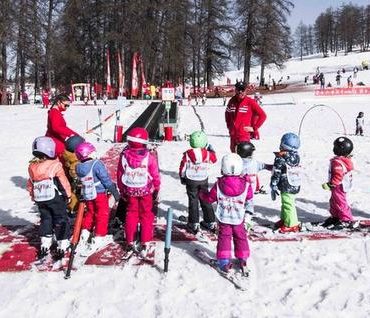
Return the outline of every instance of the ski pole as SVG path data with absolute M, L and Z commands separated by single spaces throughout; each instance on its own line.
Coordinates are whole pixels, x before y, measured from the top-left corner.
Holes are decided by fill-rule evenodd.
M 165 244 L 164 251 L 165 255 L 164 264 L 164 272 L 168 272 L 169 255 L 171 246 L 171 239 L 172 229 L 173 213 L 172 208 L 169 208 L 167 212 L 167 219 L 166 217 L 167 222 L 165 240 Z
M 76 249 L 79 241 L 82 223 L 83 218 L 84 214 L 85 206 L 84 202 L 80 201 L 74 226 L 72 238 L 70 248 L 70 255 L 68 263 L 68 265 L 64 278 L 68 280 L 71 276 L 71 272 L 75 254 Z

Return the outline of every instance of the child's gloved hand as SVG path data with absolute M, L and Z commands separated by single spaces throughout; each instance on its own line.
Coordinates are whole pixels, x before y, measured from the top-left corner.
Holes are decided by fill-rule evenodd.
M 275 185 L 271 185 L 271 197 L 273 201 L 275 201 L 277 196 L 279 196 L 279 192 L 277 186 Z
M 210 144 L 208 144 L 207 149 L 208 151 L 215 152 L 215 151 L 212 145 Z
M 330 190 L 334 187 L 329 183 L 323 183 L 322 186 L 323 189 L 326 190 Z
M 154 190 L 152 197 L 153 197 L 153 201 L 159 201 L 159 191 L 158 190 Z
M 186 179 L 184 178 L 180 178 L 180 181 L 182 185 L 185 185 L 186 183 Z
M 110 192 L 113 196 L 116 202 L 118 202 L 120 198 L 120 195 L 115 184 L 112 184 L 108 190 L 108 192 Z

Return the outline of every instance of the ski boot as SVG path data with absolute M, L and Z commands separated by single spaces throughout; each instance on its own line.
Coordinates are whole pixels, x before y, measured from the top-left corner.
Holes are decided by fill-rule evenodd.
M 301 229 L 300 224 L 297 225 L 289 227 L 284 225 L 283 225 L 279 228 L 279 232 L 282 233 L 299 232 Z
M 215 234 L 217 230 L 217 223 L 215 222 L 209 222 L 201 221 L 200 223 L 200 227 L 203 229 L 212 233 Z
M 232 267 L 232 263 L 231 263 L 230 259 L 218 259 L 216 265 L 217 263 L 217 267 L 221 272 L 225 273 L 228 273 Z
M 330 217 L 326 219 L 321 225 L 323 227 L 330 228 L 328 227 L 334 226 L 339 223 L 339 219 L 335 217 Z
M 242 275 L 243 276 L 247 277 L 248 275 L 249 277 L 249 271 L 247 267 L 247 263 L 245 259 L 238 259 L 239 265 Z
M 48 235 L 46 236 L 42 236 L 41 239 L 41 245 L 38 257 L 40 259 L 47 257 L 50 253 L 50 250 L 52 243 L 53 240 L 52 235 Z
M 68 239 L 63 239 L 65 240 L 58 240 L 57 243 L 57 249 L 55 254 L 55 258 L 58 260 L 62 259 L 66 256 L 67 250 L 70 245 L 70 243 Z
M 200 228 L 200 224 L 198 223 L 187 223 L 186 230 L 190 233 L 195 235 L 199 232 Z

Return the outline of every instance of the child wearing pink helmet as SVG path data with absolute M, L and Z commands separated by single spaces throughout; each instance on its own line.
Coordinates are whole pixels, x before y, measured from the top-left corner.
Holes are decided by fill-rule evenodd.
M 138 224 L 140 224 L 140 246 L 136 249 L 144 256 L 146 256 L 149 242 L 153 240 L 153 230 L 154 214 L 152 210 L 153 202 L 158 196 L 160 188 L 160 179 L 158 163 L 156 156 L 146 148 L 148 141 L 148 133 L 145 128 L 135 127 L 129 131 L 127 137 L 128 147 L 123 150 L 120 156 L 117 172 L 117 182 L 122 198 L 126 201 L 127 211 L 125 225 L 125 235 L 128 246 L 128 249 L 135 249 L 134 242 Z
M 82 248 L 81 255 L 85 256 L 106 245 L 110 242 L 107 236 L 110 210 L 107 192 L 111 192 L 117 202 L 119 199 L 119 194 L 115 184 L 113 183 L 103 162 L 96 158 L 96 149 L 90 142 L 83 142 L 76 147 L 75 152 L 77 158 L 80 162 L 76 165 L 76 173 L 81 183 L 81 198 L 85 203 L 86 207 L 86 211 L 83 219 L 81 235 Z

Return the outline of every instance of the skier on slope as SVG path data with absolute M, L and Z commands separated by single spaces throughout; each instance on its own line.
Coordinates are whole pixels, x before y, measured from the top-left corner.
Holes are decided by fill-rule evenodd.
M 275 157 L 270 184 L 271 190 L 271 197 L 274 202 L 280 191 L 281 199 L 281 208 L 280 221 L 276 223 L 276 227 L 279 228 L 279 232 L 283 233 L 290 232 L 298 232 L 300 230 L 295 203 L 295 196 L 300 190 L 300 185 L 301 181 L 300 176 L 300 157 L 298 153 L 298 150 L 300 146 L 300 139 L 295 133 L 287 133 L 282 136 L 280 144 L 280 151 L 275 153 Z
M 55 149 L 56 147 L 54 141 L 49 137 L 42 136 L 35 139 L 32 146 L 32 154 L 36 157 L 31 160 L 28 168 L 29 176 L 27 184 L 27 189 L 31 196 L 32 200 L 36 202 L 40 213 L 40 225 L 41 249 L 39 255 L 40 258 L 46 257 L 50 252 L 54 235 L 57 241 L 57 258 L 62 258 L 69 246 L 70 228 L 69 220 L 67 215 L 66 204 L 70 199 L 71 193 L 71 188 L 63 169 L 61 162 L 56 157 Z
M 243 161 L 239 155 L 232 153 L 222 157 L 221 170 L 221 176 L 209 192 L 200 192 L 200 199 L 208 203 L 217 202 L 216 216 L 219 222 L 218 227 L 219 227 L 217 248 L 217 265 L 221 271 L 228 272 L 232 266 L 231 257 L 231 239 L 233 239 L 234 245 L 234 253 L 239 262 L 240 267 L 245 268 L 247 264 L 246 261 L 250 255 L 250 251 L 246 231 L 244 225 L 245 207 L 244 209 L 245 201 L 253 198 L 253 192 L 249 177 L 242 175 L 243 167 Z
M 364 112 L 359 112 L 358 116 L 356 118 L 356 128 L 355 135 L 359 135 L 363 136 L 363 130 L 365 125 L 364 116 Z
M 353 144 L 351 140 L 346 137 L 339 137 L 334 142 L 333 151 L 335 155 L 330 161 L 328 182 L 324 183 L 322 186 L 324 190 L 331 190 L 330 207 L 330 212 L 331 216 L 322 224 L 325 227 L 332 227 L 335 229 L 341 229 L 347 227 L 353 227 L 354 225 L 352 212 L 350 206 L 348 205 L 346 193 L 352 190 L 352 179 L 353 163 L 351 159 L 351 154 L 353 150 Z
M 230 139 L 230 151 L 235 153 L 237 144 L 243 141 L 250 141 L 251 137 L 251 134 L 258 135 L 258 130 L 266 119 L 266 115 L 264 111 L 255 100 L 245 95 L 246 84 L 242 82 L 237 82 L 235 85 L 235 94 L 229 101 L 225 113 L 225 119 L 227 127 L 229 131 Z M 252 122 L 253 117 L 258 117 L 257 121 Z
M 185 152 L 183 154 L 179 169 L 179 175 L 182 184 L 186 185 L 186 190 L 188 198 L 188 209 L 189 213 L 187 229 L 190 233 L 197 234 L 201 226 L 205 229 L 215 233 L 216 227 L 215 217 L 212 205 L 205 202 L 200 201 L 201 208 L 203 212 L 203 221 L 199 223 L 199 192 L 203 189 L 208 189 L 208 172 L 209 166 L 217 161 L 217 157 L 211 145 L 209 146 L 206 134 L 202 131 L 195 131 L 190 136 L 190 144 L 191 148 Z
M 128 143 L 128 147 L 123 150 L 120 156 L 117 171 L 117 183 L 120 190 L 121 196 L 126 202 L 126 208 L 125 235 L 128 246 L 128 250 L 136 249 L 143 258 L 147 256 L 149 244 L 153 239 L 153 230 L 154 214 L 152 209 L 153 205 L 153 200 L 158 200 L 158 196 L 160 188 L 160 178 L 157 157 L 147 149 L 148 137 L 149 137 L 146 128 L 136 127 L 129 131 L 127 137 Z M 134 240 L 138 225 L 140 223 L 140 246 L 136 248 Z
M 110 237 L 106 237 L 108 230 L 108 225 L 110 214 L 108 196 L 107 192 L 111 193 L 117 202 L 119 199 L 119 193 L 114 183 L 113 183 L 103 162 L 96 158 L 96 149 L 90 142 L 83 142 L 76 147 L 75 152 L 77 157 L 80 162 L 76 165 L 76 173 L 81 184 L 81 197 L 86 206 L 86 212 L 83 219 L 82 225 L 82 229 L 80 238 L 82 243 L 80 249 L 83 257 L 106 245 L 110 242 Z

